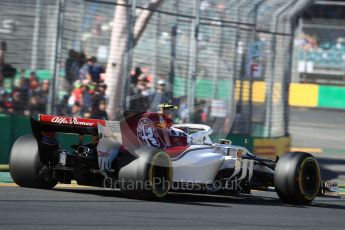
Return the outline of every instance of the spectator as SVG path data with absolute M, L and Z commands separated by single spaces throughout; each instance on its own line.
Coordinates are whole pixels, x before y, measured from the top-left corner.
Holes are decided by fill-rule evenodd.
M 6 105 L 7 100 L 7 96 L 5 92 L 1 93 L 0 94 L 0 113 L 7 112 Z
M 84 67 L 88 66 L 84 64 L 87 64 L 89 58 L 86 58 L 86 56 L 84 52 L 78 52 L 73 49 L 70 49 L 68 55 L 67 59 L 65 61 L 65 71 L 66 75 L 65 77 L 68 83 L 72 84 L 77 80 L 79 79 L 80 71 L 80 70 L 84 65 Z
M 184 123 L 187 122 L 189 115 L 189 111 L 187 101 L 187 97 L 185 96 L 181 98 L 179 105 L 178 112 L 178 116 L 180 120 L 180 123 Z
M 134 72 L 131 73 L 131 82 L 132 86 L 135 86 L 137 84 L 139 76 L 141 76 L 143 72 L 142 71 L 140 67 L 136 67 L 134 71 Z
M 79 80 L 83 82 L 87 82 L 92 81 L 92 79 L 91 72 L 90 72 L 95 60 L 94 57 L 88 57 L 87 60 L 80 69 L 79 72 Z
M 84 65 L 86 61 L 86 57 L 85 53 L 81 52 L 82 53 L 78 53 L 77 57 L 78 55 L 78 68 L 80 68 Z
M 29 89 L 28 93 L 29 97 L 31 97 L 39 94 L 40 88 L 39 89 L 39 84 L 38 80 L 34 79 L 30 80 L 29 78 Z
M 16 113 L 14 114 L 24 115 L 24 112 L 26 108 L 26 105 L 27 101 L 23 101 L 21 96 L 21 92 L 19 91 L 14 91 L 12 95 L 12 108 L 10 109 L 9 110 L 10 113 Z
M 19 112 L 21 114 L 23 113 L 25 108 L 26 108 L 29 96 L 29 80 L 23 77 L 21 77 L 18 82 L 18 83 L 17 87 L 14 88 L 12 92 L 12 96 L 14 104 L 12 105 L 14 106 L 13 108 L 15 112 Z
M 193 119 L 194 123 L 200 124 L 204 124 L 207 123 L 208 120 L 207 115 L 207 104 L 205 100 L 199 100 L 201 101 L 197 101 L 196 105 L 195 103 L 194 114 Z
M 71 107 L 72 106 L 76 103 L 81 103 L 82 97 L 82 90 L 80 81 L 76 81 L 74 84 L 74 87 L 69 98 L 68 103 Z
M 57 110 L 59 115 L 64 115 L 71 114 L 71 109 L 68 105 L 68 99 L 69 99 L 68 95 L 64 95 L 63 99 L 62 100 L 58 106 L 58 109 Z
M 80 103 L 76 102 L 72 107 L 71 112 L 71 116 L 76 117 L 83 117 L 82 110 Z
M 45 104 L 43 104 L 38 96 L 32 96 L 29 100 L 28 108 L 26 109 L 25 114 L 26 115 L 31 115 L 31 116 L 44 113 L 45 111 Z
M 69 83 L 69 84 L 73 84 L 73 82 L 77 80 L 79 76 L 79 67 L 78 52 L 74 51 L 76 50 L 70 49 L 72 50 L 69 50 L 68 58 L 67 58 L 65 63 L 66 79 Z
M 106 88 L 107 88 L 105 84 L 99 84 L 94 93 L 92 96 L 92 110 L 97 110 L 100 103 L 104 102 L 105 104 L 107 101 L 107 99 L 105 94 Z
M 142 76 L 138 78 L 138 81 L 135 87 L 132 88 L 130 95 L 130 110 L 135 111 L 147 111 L 149 107 L 150 101 L 150 96 L 148 86 L 147 88 L 147 83 L 148 81 L 145 76 Z
M 1 95 L 0 102 L 0 111 L 6 113 L 13 113 L 13 104 L 12 99 L 10 94 L 5 92 L 5 93 Z
M 35 81 L 33 80 L 39 81 L 38 77 L 37 76 L 35 71 L 31 71 L 33 72 L 30 72 L 29 81 Z M 26 75 L 25 74 L 25 69 L 22 69 L 21 72 L 22 76 Z
M 48 80 L 44 80 L 41 85 L 40 90 L 38 92 L 38 96 L 40 100 L 40 103 L 44 105 L 44 109 L 48 103 L 49 92 L 50 84 Z
M 29 96 L 36 95 L 40 89 L 40 83 L 38 78 L 36 74 L 36 72 L 32 71 L 29 76 L 28 81 L 27 79 L 29 86 L 29 90 L 28 94 Z M 25 69 L 21 69 L 20 74 L 20 75 L 22 78 L 26 78 L 25 75 Z
M 81 89 L 82 89 L 82 101 L 81 99 L 82 111 L 83 113 L 90 112 L 92 107 L 92 100 L 90 92 L 90 90 L 89 86 L 85 85 L 83 85 Z
M 82 117 L 85 118 L 91 118 L 91 113 L 90 112 L 86 112 L 84 113 L 83 113 Z
M 107 98 L 105 93 L 106 89 L 106 85 L 102 82 L 101 75 L 104 74 L 104 67 L 97 63 L 97 59 L 93 57 L 86 59 L 84 53 L 79 53 L 74 50 L 69 50 L 69 56 L 66 60 L 66 79 L 69 83 L 73 83 L 73 87 L 71 90 L 68 85 L 64 90 L 71 91 L 62 100 L 58 107 L 58 114 L 63 115 L 67 115 L 89 117 L 94 116 L 102 118 L 106 118 L 105 106 L 106 108 Z M 45 112 L 45 107 L 48 103 L 48 99 L 50 84 L 49 80 L 40 81 L 35 72 L 31 72 L 29 77 L 26 77 L 26 69 L 22 69 L 19 75 L 16 85 L 8 95 L 2 87 L 3 74 L 0 74 L 0 112 L 15 114 L 21 114 L 30 115 Z M 140 94 L 146 97 L 150 94 L 146 83 L 140 88 Z M 145 108 L 149 104 L 146 102 Z
M 159 109 L 158 105 L 165 103 L 171 103 L 171 101 L 168 93 L 166 90 L 166 85 L 165 80 L 159 80 L 158 83 L 156 91 L 152 96 L 151 110 L 154 111 L 158 111 Z
M 101 65 L 97 63 L 97 61 L 96 57 L 92 57 L 91 59 L 91 63 L 89 71 L 90 73 L 92 82 L 99 83 L 101 79 L 101 74 L 104 73 L 105 73 L 105 68 Z
M 295 46 L 301 47 L 305 49 L 306 50 L 310 50 L 317 49 L 318 47 L 318 42 L 316 38 L 316 37 L 302 33 L 303 34 L 298 35 L 294 42 Z
M 107 119 L 106 106 L 105 102 L 103 101 L 100 103 L 99 104 L 98 108 L 94 111 L 93 112 L 91 116 L 92 118 L 99 119 L 105 119 L 105 120 Z

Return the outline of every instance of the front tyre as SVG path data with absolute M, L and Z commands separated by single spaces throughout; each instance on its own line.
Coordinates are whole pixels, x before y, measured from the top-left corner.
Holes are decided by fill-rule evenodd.
M 29 187 L 34 188 L 49 189 L 54 187 L 57 183 L 55 180 L 41 177 L 39 175 L 40 171 L 44 166 L 40 160 L 38 146 L 36 139 L 31 135 L 26 135 L 18 138 L 12 147 L 10 158 L 9 167 L 10 174 L 14 182 L 18 185 L 22 187 Z
M 303 152 L 291 152 L 282 156 L 278 161 L 275 170 L 274 182 L 276 191 L 280 199 L 285 202 L 291 204 L 308 204 L 312 202 L 318 194 L 320 186 L 321 179 L 320 172 L 320 168 L 317 161 L 311 154 Z

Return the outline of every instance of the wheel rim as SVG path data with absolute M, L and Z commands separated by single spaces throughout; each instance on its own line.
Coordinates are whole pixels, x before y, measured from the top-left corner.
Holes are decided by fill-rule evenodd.
M 168 156 L 163 152 L 159 152 L 152 160 L 149 170 L 149 180 L 152 190 L 153 194 L 157 197 L 162 197 L 166 195 L 169 191 L 171 186 L 172 176 L 172 169 L 170 160 Z
M 304 159 L 301 165 L 299 172 L 298 180 L 299 184 L 299 187 L 304 198 L 308 200 L 313 200 L 316 196 L 318 192 L 320 184 L 320 173 L 318 165 L 315 159 L 313 158 L 309 157 L 305 159 Z

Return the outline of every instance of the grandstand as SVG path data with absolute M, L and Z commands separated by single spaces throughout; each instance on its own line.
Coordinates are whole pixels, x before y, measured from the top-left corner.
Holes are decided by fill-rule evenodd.
M 292 79 L 296 82 L 303 82 L 336 85 L 345 85 L 345 28 L 344 24 L 345 10 L 345 1 L 316 1 L 315 4 L 308 8 L 303 14 L 300 20 L 295 39 L 294 59 L 294 67 L 295 73 Z

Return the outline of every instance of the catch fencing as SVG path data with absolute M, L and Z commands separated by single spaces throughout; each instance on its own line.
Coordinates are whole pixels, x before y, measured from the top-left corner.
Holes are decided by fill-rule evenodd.
M 3 43 L 2 54 L 4 61 L 17 69 L 17 78 L 21 76 L 29 77 L 31 71 L 36 71 L 39 78 L 51 80 L 48 108 L 48 112 L 54 112 L 63 96 L 70 93 L 71 87 L 66 68 L 68 58 L 77 55 L 81 59 L 94 55 L 100 64 L 106 66 L 107 78 L 118 78 L 115 83 L 111 81 L 108 87 L 108 95 L 121 103 L 122 112 L 130 107 L 130 80 L 137 66 L 149 81 L 148 86 L 153 95 L 162 80 L 166 82 L 168 94 L 173 103 L 180 105 L 180 122 L 204 122 L 210 124 L 218 134 L 243 134 L 261 137 L 280 137 L 288 134 L 288 89 L 291 78 L 293 44 L 297 22 L 296 16 L 313 2 L 309 0 L 277 0 L 273 1 L 263 0 L 182 0 L 178 1 L 162 0 L 120 0 L 116 1 L 80 0 L 3 0 L 1 4 L 0 29 L 0 39 Z M 1 85 L 5 90 L 10 91 L 17 82 L 8 76 Z M 109 92 L 115 88 L 113 84 L 120 84 L 121 92 Z M 145 14 L 152 14 L 145 19 Z

